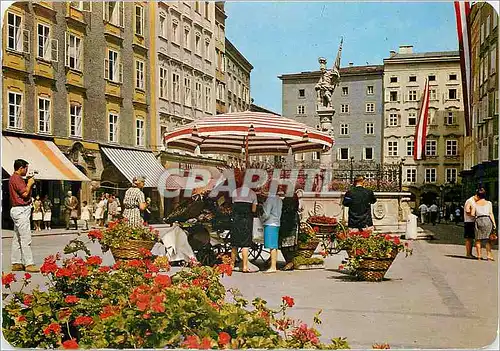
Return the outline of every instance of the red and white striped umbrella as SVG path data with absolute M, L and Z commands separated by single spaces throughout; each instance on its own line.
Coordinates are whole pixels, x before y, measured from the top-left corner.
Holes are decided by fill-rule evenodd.
M 287 118 L 268 113 L 246 111 L 206 117 L 181 127 L 176 130 L 166 134 L 164 139 L 168 148 L 179 149 L 194 153 L 198 147 L 201 154 L 225 154 L 240 155 L 247 149 L 246 156 L 253 155 L 287 155 L 290 151 L 294 153 L 313 152 L 317 151 L 322 152 L 328 151 L 334 144 L 333 138 L 325 133 L 318 131 L 311 127 Z

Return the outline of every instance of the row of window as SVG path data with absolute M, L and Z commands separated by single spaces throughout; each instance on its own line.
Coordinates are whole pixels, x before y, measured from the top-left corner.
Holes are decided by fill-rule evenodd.
M 483 43 L 489 36 L 492 31 L 497 27 L 498 23 L 498 17 L 499 16 L 494 13 L 492 17 L 494 18 L 491 21 L 491 17 L 492 16 L 488 15 L 485 22 L 481 23 L 480 30 L 480 43 L 483 44 Z
M 399 90 L 393 90 L 388 92 L 386 96 L 386 102 L 400 102 L 401 98 L 401 94 Z M 419 101 L 421 97 L 420 95 L 420 91 L 415 89 L 410 89 L 412 90 L 408 90 L 404 101 Z M 459 100 L 458 93 L 458 89 L 454 88 L 448 88 L 446 95 L 443 96 L 447 100 Z M 435 88 L 430 88 L 429 91 L 429 99 L 432 101 L 439 100 L 438 95 L 438 90 Z
M 446 143 L 446 156 L 458 156 L 458 140 L 454 139 L 448 139 L 444 142 Z M 399 156 L 399 141 L 395 140 L 388 140 L 387 143 L 387 156 L 395 157 Z M 426 156 L 437 157 L 437 140 L 426 140 L 425 153 Z M 414 140 L 406 140 L 406 147 L 405 156 L 414 156 Z
M 366 87 L 366 94 L 369 95 L 374 95 L 374 86 L 372 85 L 370 85 Z M 342 96 L 348 96 L 349 94 L 349 87 L 342 87 Z M 305 89 L 298 89 L 298 97 L 301 98 L 305 98 Z
M 386 117 L 385 125 L 389 127 L 397 127 L 401 126 L 402 121 L 401 120 L 401 114 L 396 112 L 390 112 L 387 118 Z M 456 113 L 453 111 L 448 111 L 444 118 L 444 125 L 456 125 L 457 123 Z M 408 113 L 406 126 L 417 126 L 417 110 L 410 110 Z M 428 118 L 428 125 L 436 125 L 436 109 L 429 109 Z
M 474 86 L 477 91 L 479 85 L 483 85 L 484 83 L 488 81 L 490 75 L 494 75 L 496 73 L 497 57 L 497 44 L 493 43 L 490 47 L 489 51 L 486 50 L 481 58 L 479 58 L 480 51 L 479 44 L 475 51 L 476 57 L 476 62 L 479 61 L 479 74 L 476 74 L 475 77 Z
M 340 160 L 349 160 L 351 156 L 349 147 L 342 147 L 338 149 L 337 159 Z M 364 147 L 362 152 L 361 159 L 364 160 L 373 160 L 374 158 L 374 152 L 372 147 Z
M 341 123 L 340 126 L 340 135 L 342 136 L 346 136 L 350 134 L 350 124 L 345 123 Z M 365 134 L 368 135 L 375 135 L 375 133 L 374 122 L 368 122 L 366 123 L 365 124 Z
M 17 129 L 23 129 L 22 121 L 23 95 L 17 92 L 8 91 L 8 128 Z M 38 114 L 37 125 L 38 133 L 42 133 L 51 134 L 51 127 L 52 102 L 50 97 L 42 96 L 38 96 Z M 70 103 L 68 108 L 69 112 L 69 136 L 79 138 L 83 137 L 82 132 L 83 117 L 82 114 L 82 105 L 75 103 Z M 115 113 L 109 113 L 108 118 L 108 141 L 114 143 L 118 143 L 119 127 L 119 115 Z M 141 119 L 136 119 L 136 146 L 145 146 L 145 122 Z
M 227 77 L 227 84 L 228 91 L 233 93 L 237 95 L 238 98 L 243 99 L 246 103 L 250 103 L 250 95 L 248 87 L 239 80 L 238 80 L 230 74 Z
M 182 103 L 186 106 L 191 107 L 209 112 L 212 110 L 212 90 L 211 86 L 205 85 L 200 81 L 196 80 L 194 83 L 194 91 L 193 86 L 192 77 L 184 77 L 182 85 L 183 93 L 181 102 L 181 77 L 179 73 L 173 72 L 169 75 L 168 69 L 164 67 L 159 67 L 159 97 L 163 99 L 169 99 L 176 103 Z
M 437 168 L 425 168 L 425 177 L 424 179 L 425 183 L 437 183 Z M 417 168 L 406 168 L 405 173 L 405 183 L 416 183 L 417 179 Z M 446 183 L 456 183 L 457 179 L 458 171 L 456 168 L 446 168 L 445 172 Z
M 365 113 L 375 113 L 375 103 L 371 102 L 365 104 Z M 350 112 L 350 105 L 348 104 L 341 104 L 340 107 L 340 113 L 345 114 L 349 114 Z M 298 115 L 302 115 L 306 114 L 306 106 L 304 105 L 298 105 L 297 108 L 297 113 Z
M 457 74 L 455 73 L 451 73 L 449 74 L 448 75 L 448 80 L 451 81 L 457 81 Z M 392 76 L 389 79 L 391 84 L 392 83 L 398 83 L 399 81 L 399 77 L 397 76 Z M 417 82 L 417 76 L 415 75 L 409 75 L 408 78 L 408 82 Z M 429 82 L 436 81 L 436 75 L 434 74 L 432 74 L 427 76 L 427 79 Z

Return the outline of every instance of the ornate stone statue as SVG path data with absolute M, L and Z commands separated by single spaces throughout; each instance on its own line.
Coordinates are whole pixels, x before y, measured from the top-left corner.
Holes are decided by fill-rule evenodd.
M 333 109 L 332 104 L 332 99 L 334 91 L 340 80 L 340 63 L 342 47 L 343 39 L 341 39 L 339 49 L 336 60 L 331 70 L 326 69 L 327 60 L 321 57 L 317 60 L 320 64 L 321 77 L 315 88 L 317 92 L 318 100 L 318 109 Z

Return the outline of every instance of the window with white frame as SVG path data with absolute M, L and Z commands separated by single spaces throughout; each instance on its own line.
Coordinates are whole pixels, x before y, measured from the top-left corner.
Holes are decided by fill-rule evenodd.
M 22 52 L 23 50 L 23 40 L 24 38 L 22 26 L 22 17 L 8 11 L 8 33 L 7 48 L 11 50 Z
M 426 168 L 425 171 L 425 182 L 428 183 L 435 183 L 437 179 L 437 172 L 436 168 Z
M 161 14 L 160 13 L 159 20 L 159 36 L 166 39 L 167 37 L 167 19 L 165 15 Z
M 223 83 L 219 82 L 217 82 L 217 99 L 220 101 L 224 102 L 225 100 L 225 85 Z
M 453 88 L 454 89 L 448 89 L 448 99 L 451 100 L 456 100 L 458 98 L 457 95 L 457 89 Z
M 46 60 L 51 60 L 52 56 L 51 54 L 50 31 L 50 27 L 46 25 L 38 23 L 37 28 L 37 57 Z
M 414 154 L 414 140 L 407 140 L 406 155 L 407 156 L 413 156 Z
M 211 60 L 210 45 L 210 39 L 207 38 L 205 41 L 205 59 L 209 61 Z
M 159 97 L 164 99 L 168 99 L 168 71 L 165 67 L 160 67 L 159 70 Z
M 144 146 L 145 144 L 145 124 L 144 120 L 140 119 L 136 119 L 136 146 Z
M 454 125 L 456 122 L 455 118 L 455 114 L 454 111 L 448 111 L 446 117 L 445 116 L 445 121 L 446 125 Z
M 341 104 L 341 113 L 347 113 L 345 114 L 349 113 L 349 105 L 347 104 Z
M 370 135 L 374 135 L 374 122 L 367 122 L 369 123 L 365 123 L 365 134 Z
M 38 97 L 38 131 L 41 133 L 50 133 L 51 129 L 50 130 L 51 111 L 50 102 L 51 102 L 49 98 L 42 97 Z
M 437 100 L 437 89 L 435 88 L 433 88 L 429 90 L 429 99 L 432 100 Z
M 391 127 L 399 126 L 399 114 L 397 113 L 390 113 L 389 115 L 388 126 Z
M 426 140 L 426 156 L 437 156 L 437 141 L 435 140 Z
M 417 172 L 416 168 L 407 168 L 406 171 L 406 183 L 416 183 L 416 180 Z
M 446 182 L 449 183 L 456 183 L 457 179 L 457 175 L 458 173 L 456 168 L 447 168 L 446 171 Z
M 348 160 L 349 158 L 349 148 L 340 148 L 339 151 L 339 159 L 342 160 Z
M 69 108 L 70 112 L 70 136 L 75 137 L 82 137 L 82 108 L 81 104 L 71 103 Z
M 374 113 L 375 111 L 375 103 L 366 103 L 365 112 L 368 113 Z
M 342 94 L 343 96 L 347 96 L 349 93 L 349 88 L 347 87 L 342 87 Z
M 191 49 L 191 44 L 190 46 L 191 39 L 190 41 L 191 35 L 191 30 L 189 26 L 185 26 L 184 29 L 184 43 L 183 43 L 185 48 L 189 50 Z
M 118 142 L 118 136 L 119 128 L 118 130 L 119 119 L 119 115 L 114 113 L 109 113 L 108 122 L 109 129 L 108 140 L 110 142 Z
M 66 40 L 66 59 L 65 65 L 71 69 L 79 71 L 82 71 L 82 61 L 83 47 L 81 38 L 71 33 L 67 32 L 65 36 Z
M 140 36 L 144 36 L 144 24 L 145 20 L 144 15 L 144 9 L 142 6 L 136 5 L 135 8 L 135 34 Z
M 123 70 L 122 65 L 120 61 L 120 53 L 114 50 L 108 49 L 107 59 L 105 59 L 105 78 L 113 82 L 118 83 L 122 83 L 122 74 Z M 136 72 L 137 70 L 137 61 L 136 62 Z M 137 78 L 136 83 L 137 85 Z
M 392 102 L 397 102 L 398 100 L 398 91 L 390 91 L 389 94 L 389 101 Z
M 417 90 L 410 90 L 408 94 L 408 101 L 417 101 L 418 98 L 417 97 L 418 93 L 417 95 Z
M 135 87 L 139 89 L 144 90 L 145 88 L 145 62 L 140 60 L 136 60 L 136 72 Z
M 365 147 L 363 151 L 363 159 L 366 160 L 373 160 L 373 148 L 371 147 Z
M 22 108 L 22 94 L 16 92 L 8 91 L 8 118 L 9 116 L 8 126 L 9 128 L 22 129 L 22 118 L 21 114 Z
M 202 110 L 203 98 L 202 83 L 197 81 L 196 83 L 195 81 L 195 107 Z
M 107 2 L 103 2 L 104 10 L 104 20 L 116 26 L 123 27 L 124 25 L 124 5 L 123 1 L 109 1 Z
M 184 80 L 184 105 L 189 106 L 189 107 L 192 106 L 192 102 L 191 85 L 191 80 L 189 77 L 185 77 Z
M 173 19 L 172 22 L 172 42 L 179 44 L 179 23 L 177 19 Z
M 454 139 L 450 139 L 452 140 L 446 140 L 446 156 L 457 156 L 458 154 L 458 140 Z
M 397 156 L 399 155 L 398 146 L 398 142 L 397 140 L 395 141 L 388 141 L 388 156 Z
M 305 114 L 305 106 L 303 105 L 298 105 L 297 108 L 297 114 L 301 115 Z
M 319 152 L 313 152 L 313 160 L 316 161 L 320 160 L 321 156 L 321 153 Z
M 195 54 L 202 56 L 201 39 L 201 35 L 200 33 L 196 33 L 195 38 Z
M 208 86 L 206 86 L 205 89 L 205 111 L 210 112 L 212 111 L 212 105 L 211 107 L 212 102 L 211 97 L 211 88 Z
M 374 86 L 370 85 L 368 86 L 367 87 L 367 95 L 373 95 L 374 93 Z
M 299 162 L 301 161 L 305 161 L 305 153 L 295 153 L 294 157 L 296 162 L 297 161 Z
M 340 124 L 340 135 L 349 135 L 349 124 Z
M 497 45 L 498 44 L 494 43 L 491 45 L 490 52 L 490 63 L 491 61 L 490 68 L 490 75 L 492 75 L 496 73 L 497 52 Z M 494 17 L 496 17 L 495 15 Z
M 173 74 L 172 72 L 172 101 L 179 103 L 180 103 L 180 75 L 174 72 Z
M 416 126 L 417 122 L 417 114 L 416 110 L 410 110 L 408 113 L 408 126 Z

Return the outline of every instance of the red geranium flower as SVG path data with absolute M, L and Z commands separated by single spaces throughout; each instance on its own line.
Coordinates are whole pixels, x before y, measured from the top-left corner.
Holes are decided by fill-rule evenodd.
M 143 318 L 146 319 L 148 319 L 152 316 L 149 314 L 143 314 Z
M 108 272 L 112 269 L 108 266 L 102 266 L 100 267 L 99 268 L 99 272 L 104 273 Z
M 211 339 L 208 337 L 204 337 L 199 346 L 199 349 L 211 349 L 212 347 L 211 343 Z
M 72 275 L 72 271 L 68 268 L 62 267 L 64 268 L 58 268 L 56 272 L 55 273 L 56 277 L 71 277 Z
M 62 345 L 64 349 L 79 349 L 79 346 L 75 339 L 71 339 L 63 342 Z
M 314 229 L 313 230 L 317 233 L 319 232 L 319 228 L 320 227 L 316 226 L 312 228 Z
M 182 346 L 183 346 L 189 349 L 196 349 L 200 347 L 199 340 L 198 336 L 192 335 L 188 336 L 187 336 L 182 344 Z
M 167 287 L 171 285 L 171 280 L 169 276 L 167 275 L 163 275 L 159 274 L 161 275 L 157 275 L 154 279 L 155 284 L 159 285 L 163 287 Z
M 397 245 L 401 244 L 400 243 L 400 238 L 399 237 L 395 237 L 394 239 L 394 243 Z
M 120 262 L 116 262 L 112 267 L 113 270 L 116 270 L 120 268 L 121 264 Z
M 23 315 L 22 315 L 18 317 L 17 320 L 19 322 L 25 322 L 27 320 L 25 316 Z
M 133 267 L 137 268 L 142 266 L 143 264 L 144 263 L 140 260 L 135 259 L 131 260 L 127 263 L 128 268 L 129 267 Z
M 27 306 L 31 305 L 31 304 L 33 300 L 33 296 L 28 294 L 26 294 L 23 299 L 23 303 Z
M 115 315 L 116 308 L 112 306 L 108 305 L 103 308 L 103 312 L 101 312 L 99 316 L 100 316 L 101 319 L 105 319 L 114 315 Z
M 140 254 L 145 258 L 152 257 L 152 254 L 150 250 L 144 248 L 140 248 L 139 251 Z
M 153 277 L 152 273 L 148 273 L 150 272 L 144 274 L 144 276 L 145 278 L 150 279 Z
M 59 324 L 55 323 L 52 323 L 44 329 L 44 333 L 45 335 L 49 335 L 52 333 L 57 334 L 61 332 L 61 328 Z
M 100 265 L 102 262 L 102 258 L 98 256 L 90 256 L 87 260 L 87 264 L 90 265 Z
M 293 307 L 294 305 L 294 299 L 291 297 L 287 296 L 283 296 L 282 299 L 286 304 L 289 307 Z
M 9 287 L 11 283 L 15 282 L 16 281 L 16 277 L 13 273 L 9 273 L 7 274 L 3 273 L 2 276 L 2 285 Z
M 65 298 L 65 302 L 68 303 L 72 304 L 73 303 L 77 303 L 79 300 L 79 298 L 73 295 L 69 295 Z
M 101 231 L 99 230 L 90 230 L 88 234 L 89 239 L 95 240 L 96 239 L 100 240 L 103 239 L 103 235 Z M 113 223 L 109 223 L 108 226 L 109 229 L 112 229 L 111 224 Z
M 93 319 L 91 317 L 85 316 L 78 316 L 73 323 L 73 325 L 77 326 L 82 325 L 86 326 L 91 324 L 93 323 Z
M 32 279 L 30 278 L 32 277 L 30 273 L 25 273 L 24 278 L 26 280 Z
M 344 266 L 343 265 L 339 265 L 338 268 L 339 270 L 343 270 L 344 268 Z

